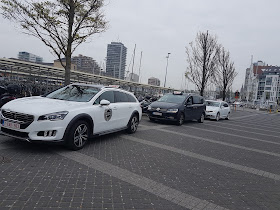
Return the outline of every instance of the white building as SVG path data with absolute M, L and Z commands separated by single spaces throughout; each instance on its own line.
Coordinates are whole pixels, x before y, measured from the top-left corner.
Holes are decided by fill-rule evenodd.
M 280 93 L 280 67 L 274 66 L 267 66 L 267 68 L 263 69 L 262 68 L 262 73 L 258 78 L 258 86 L 256 94 L 256 100 L 260 100 L 262 103 L 267 102 L 277 102 L 279 101 Z
M 265 66 L 265 63 L 261 61 L 257 61 L 259 62 L 253 63 L 251 64 L 250 68 L 247 68 L 246 71 L 244 87 L 244 99 L 248 101 L 246 102 L 256 100 L 257 96 L 258 85 L 259 75 L 262 74 L 262 69 L 264 69 L 268 66 Z
M 43 62 L 43 58 L 36 55 L 32 54 L 28 52 L 19 52 L 18 55 L 18 59 L 21 60 L 28 61 L 36 63 L 41 63 Z
M 158 86 L 160 86 L 160 80 L 158 78 L 152 77 L 148 79 L 148 84 Z
M 135 82 L 139 82 L 139 75 L 134 73 L 130 73 L 128 77 L 127 76 L 126 80 Z

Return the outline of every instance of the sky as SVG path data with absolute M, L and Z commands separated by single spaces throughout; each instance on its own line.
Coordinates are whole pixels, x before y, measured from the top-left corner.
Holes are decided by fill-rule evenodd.
M 135 44 L 136 48 L 134 72 L 139 73 L 140 55 L 143 52 L 140 74 L 141 83 L 147 83 L 149 77 L 156 77 L 160 79 L 163 87 L 166 68 L 167 54 L 171 53 L 168 60 L 168 66 L 166 86 L 178 89 L 183 88 L 194 89 L 194 85 L 184 79 L 183 75 L 187 68 L 186 49 L 190 42 L 194 41 L 197 33 L 209 31 L 210 34 L 217 36 L 218 40 L 229 52 L 238 74 L 233 85 L 233 91 L 240 89 L 244 81 L 246 68 L 250 67 L 252 55 L 254 62 L 261 60 L 270 65 L 280 65 L 279 55 L 280 43 L 280 15 L 279 11 L 280 5 L 280 0 L 236 0 L 232 1 L 218 0 L 129 0 L 105 0 L 105 5 L 102 9 L 108 22 L 108 28 L 104 33 L 95 35 L 87 42 L 80 45 L 74 53 L 92 57 L 103 67 L 107 49 L 107 45 L 113 41 L 121 41 L 127 48 L 127 69 L 132 67 L 131 61 Z M 18 51 L 26 51 L 42 57 L 45 62 L 51 62 L 56 58 L 44 44 L 34 37 L 23 34 L 19 26 L 6 20 L 1 15 L 0 20 L 0 57 L 17 57 Z

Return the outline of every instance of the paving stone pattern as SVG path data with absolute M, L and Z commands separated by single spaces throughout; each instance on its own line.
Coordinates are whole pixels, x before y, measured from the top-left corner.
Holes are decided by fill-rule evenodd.
M 152 123 L 144 116 L 137 132 L 131 136 L 121 132 L 96 138 L 90 142 L 84 149 L 75 152 L 67 150 L 64 146 L 41 144 L 31 144 L 6 137 L 0 135 L 0 192 L 0 209 L 123 209 L 160 209 L 173 210 L 188 209 L 280 209 L 280 136 L 279 126 L 280 120 L 280 114 L 270 114 L 258 112 L 244 111 L 234 111 L 230 120 L 208 121 L 202 124 L 195 122 L 188 122 L 182 126 L 178 126 L 168 123 Z

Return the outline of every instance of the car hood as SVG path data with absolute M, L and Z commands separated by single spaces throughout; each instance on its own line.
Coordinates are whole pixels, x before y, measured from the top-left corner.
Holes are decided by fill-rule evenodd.
M 161 102 L 156 101 L 156 102 L 151 103 L 151 107 L 154 108 L 168 109 L 173 108 L 179 108 L 180 105 L 178 104 L 173 103 Z
M 215 112 L 219 110 L 221 108 L 212 106 L 206 106 L 206 111 L 211 111 Z
M 53 99 L 37 96 L 33 96 L 35 97 L 27 97 L 13 100 L 5 104 L 1 109 L 22 113 L 34 115 L 41 115 L 55 112 L 64 111 L 68 111 L 71 109 L 75 109 L 75 107 L 81 107 L 79 106 L 86 104 L 83 102 L 77 102 L 54 99 Z

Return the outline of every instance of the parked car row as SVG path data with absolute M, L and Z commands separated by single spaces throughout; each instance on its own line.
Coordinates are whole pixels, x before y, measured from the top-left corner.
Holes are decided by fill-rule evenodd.
M 94 85 L 75 83 L 59 89 L 43 96 L 39 96 L 27 97 L 13 100 L 2 106 L 0 115 L 1 123 L 0 129 L 2 134 L 31 142 L 45 141 L 43 142 L 61 142 L 65 144 L 73 150 L 78 150 L 84 147 L 90 137 L 97 135 L 101 135 L 118 131 L 125 130 L 129 133 L 135 133 L 142 116 L 141 104 L 132 93 L 115 87 Z M 218 120 L 221 118 L 229 119 L 230 111 L 228 104 L 226 102 L 208 101 L 205 102 L 204 98 L 195 94 L 190 94 L 177 91 L 164 95 L 156 101 L 150 102 L 147 106 L 147 113 L 151 121 L 157 121 L 161 120 L 174 122 L 178 125 L 182 125 L 187 120 L 196 120 L 202 124 L 205 118 Z
M 162 97 L 157 101 L 152 103 L 148 106 L 147 112 L 150 120 L 154 121 L 158 120 L 171 121 L 175 122 L 178 125 L 182 125 L 185 121 L 192 120 L 196 120 L 201 123 L 203 123 L 205 118 L 215 119 L 216 120 L 225 119 L 229 119 L 230 115 L 230 107 L 227 102 L 221 101 L 204 100 L 204 98 L 198 95 L 194 94 L 189 94 L 178 91 L 172 92 L 174 93 L 167 94 Z

